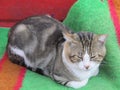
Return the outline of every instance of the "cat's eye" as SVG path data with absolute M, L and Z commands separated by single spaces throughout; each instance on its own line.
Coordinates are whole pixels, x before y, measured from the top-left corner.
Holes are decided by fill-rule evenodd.
M 103 56 L 99 54 L 97 56 L 93 55 L 92 57 L 91 55 L 91 61 L 94 61 L 100 63 L 102 58 L 103 58 Z
M 81 61 L 82 59 L 83 58 L 77 55 L 72 55 L 74 56 L 70 56 L 71 61 L 74 62 Z
M 70 57 L 77 58 L 81 59 L 83 58 L 77 55 L 74 55 Z
M 98 54 L 98 57 L 102 57 L 103 58 L 105 56 Z
M 77 56 L 78 58 L 82 60 L 83 58 L 79 56 Z

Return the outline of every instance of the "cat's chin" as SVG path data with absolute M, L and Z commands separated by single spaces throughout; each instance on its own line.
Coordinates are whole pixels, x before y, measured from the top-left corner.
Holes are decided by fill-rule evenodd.
M 85 69 L 82 71 L 90 71 L 92 69 Z

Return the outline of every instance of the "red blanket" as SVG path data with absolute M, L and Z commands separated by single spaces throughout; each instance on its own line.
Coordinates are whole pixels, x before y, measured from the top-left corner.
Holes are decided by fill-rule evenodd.
M 48 14 L 49 14 L 54 17 L 60 20 L 63 20 L 68 12 L 70 8 L 72 5 L 76 0 L 1 0 L 0 3 L 0 26 L 11 26 L 18 21 L 26 17 L 35 15 Z

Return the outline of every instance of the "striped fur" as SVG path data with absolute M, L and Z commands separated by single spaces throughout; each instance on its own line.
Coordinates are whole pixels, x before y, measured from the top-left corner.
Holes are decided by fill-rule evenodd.
M 105 55 L 106 51 L 105 46 L 105 42 L 107 35 L 99 35 L 88 32 L 82 32 L 74 33 L 60 22 L 47 15 L 43 16 L 30 17 L 18 23 L 10 29 L 9 36 L 7 48 L 9 57 L 11 61 L 17 64 L 19 64 L 31 69 L 39 73 L 41 73 L 37 71 L 42 71 L 43 74 L 50 77 L 59 83 L 60 83 L 69 87 L 78 88 L 79 88 L 86 85 L 88 81 L 89 78 L 98 74 L 99 70 L 99 66 L 103 59 Z

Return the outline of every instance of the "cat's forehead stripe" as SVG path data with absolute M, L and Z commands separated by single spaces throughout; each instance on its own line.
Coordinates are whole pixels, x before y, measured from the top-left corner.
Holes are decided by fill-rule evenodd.
M 82 42 L 83 50 L 91 51 L 91 46 L 93 39 L 94 34 L 93 33 L 85 32 L 81 32 L 79 33 L 78 33 L 80 40 L 81 44 Z

